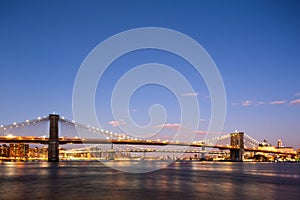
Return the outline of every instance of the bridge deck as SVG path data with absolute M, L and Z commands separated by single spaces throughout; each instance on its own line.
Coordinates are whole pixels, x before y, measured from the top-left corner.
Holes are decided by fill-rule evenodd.
M 67 138 L 59 138 L 58 142 L 62 145 L 67 144 L 114 144 L 127 145 L 125 144 L 134 145 L 139 145 L 160 146 L 164 146 L 168 145 L 175 146 L 183 146 L 196 147 L 217 148 L 222 150 L 239 149 L 239 147 L 232 146 L 226 145 L 227 146 L 219 145 L 213 145 L 200 143 L 180 142 L 166 142 L 147 140 L 113 140 L 101 139 Z M 0 143 L 27 143 L 44 144 L 48 144 L 49 142 L 49 138 L 43 137 L 32 137 L 28 136 L 24 137 L 16 137 L 0 136 Z M 270 153 L 290 155 L 296 155 L 296 152 L 288 152 L 268 150 L 264 150 L 256 148 L 244 148 L 245 151 L 259 152 L 266 153 Z

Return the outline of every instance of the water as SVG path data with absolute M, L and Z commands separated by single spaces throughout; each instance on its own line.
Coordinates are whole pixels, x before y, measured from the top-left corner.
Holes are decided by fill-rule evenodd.
M 70 199 L 74 200 L 81 199 L 87 200 L 92 199 L 152 199 L 255 199 L 300 199 L 300 163 L 234 163 L 176 162 L 165 168 L 158 171 L 142 174 L 133 174 L 121 172 L 107 167 L 98 162 L 69 162 L 51 163 L 43 162 L 37 163 L 23 162 L 3 162 L 0 166 L 0 200 L 19 199 Z M 112 161 L 119 165 L 130 166 L 142 161 L 124 161 L 120 162 Z M 156 165 L 164 165 L 163 161 L 146 161 Z

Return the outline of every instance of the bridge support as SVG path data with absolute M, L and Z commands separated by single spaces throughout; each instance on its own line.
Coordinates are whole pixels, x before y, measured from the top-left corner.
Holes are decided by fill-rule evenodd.
M 59 140 L 58 135 L 59 131 L 58 124 L 59 119 L 59 115 L 51 114 L 50 113 L 49 118 L 50 122 L 49 135 L 48 154 L 48 162 L 59 162 Z
M 230 157 L 231 161 L 238 161 L 242 162 L 244 157 L 244 132 L 239 132 L 235 133 L 231 133 L 230 136 L 230 146 L 232 147 L 236 147 L 236 149 L 230 149 Z
M 205 151 L 205 147 L 203 146 L 201 148 L 202 153 L 201 151 L 200 156 L 200 160 L 205 160 L 206 152 Z M 202 143 L 204 146 L 205 142 L 202 142 Z

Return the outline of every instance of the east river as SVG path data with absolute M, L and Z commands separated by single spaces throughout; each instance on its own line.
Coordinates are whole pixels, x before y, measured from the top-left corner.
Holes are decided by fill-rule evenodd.
M 4 162 L 0 163 L 0 199 L 6 200 L 15 199 L 67 199 L 74 200 L 81 199 L 85 200 L 96 199 L 117 199 L 139 199 L 144 200 L 149 199 L 153 200 L 158 199 L 233 199 L 262 199 L 266 200 L 283 199 L 290 200 L 295 199 L 300 200 L 300 163 L 247 163 L 213 162 L 175 162 L 167 167 L 153 172 L 145 173 L 127 173 L 115 170 L 104 165 L 100 162 L 76 162 L 71 162 L 50 163 L 44 162 Z M 113 165 L 133 166 L 138 162 L 144 162 L 145 165 L 164 165 L 163 161 L 109 161 Z

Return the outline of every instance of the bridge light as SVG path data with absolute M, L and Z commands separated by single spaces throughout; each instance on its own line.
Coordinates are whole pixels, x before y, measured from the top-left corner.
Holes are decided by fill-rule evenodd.
M 38 117 L 37 120 L 41 120 L 41 117 Z
M 29 123 L 29 120 L 24 121 L 27 123 Z
M 14 122 L 13 125 L 16 125 L 18 123 Z

